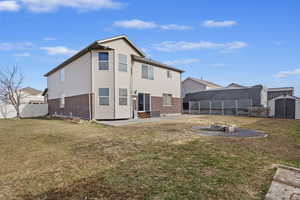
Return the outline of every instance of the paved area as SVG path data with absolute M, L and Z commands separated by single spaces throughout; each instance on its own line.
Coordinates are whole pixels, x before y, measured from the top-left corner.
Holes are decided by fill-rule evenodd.
M 278 166 L 276 173 L 274 177 L 270 188 L 266 196 L 266 200 L 300 200 L 300 169 L 284 166 Z
M 97 121 L 97 123 L 112 126 L 117 126 L 115 127 L 121 126 L 125 126 L 135 124 L 145 123 L 154 122 L 158 122 L 170 120 L 174 120 L 186 117 L 192 117 L 189 115 L 172 115 L 174 116 L 156 117 L 143 119 L 139 118 L 134 119 L 122 120 L 103 121 Z

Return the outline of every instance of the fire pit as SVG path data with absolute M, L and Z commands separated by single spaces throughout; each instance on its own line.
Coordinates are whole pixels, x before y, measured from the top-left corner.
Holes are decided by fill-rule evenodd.
M 212 126 L 206 127 L 196 126 L 192 127 L 192 131 L 197 134 L 208 136 L 217 136 L 230 137 L 249 138 L 260 138 L 267 137 L 267 134 L 264 133 L 260 131 L 247 129 L 242 128 L 238 128 L 234 125 L 225 125 L 213 124 Z

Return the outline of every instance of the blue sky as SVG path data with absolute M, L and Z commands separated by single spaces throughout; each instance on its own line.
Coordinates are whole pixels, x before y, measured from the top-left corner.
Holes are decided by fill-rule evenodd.
M 25 85 L 41 89 L 46 88 L 46 80 L 43 75 L 79 50 L 96 40 L 122 34 L 125 34 L 149 55 L 153 59 L 166 63 L 185 70 L 183 77 L 191 76 L 211 81 L 225 86 L 232 82 L 247 85 L 263 84 L 269 87 L 294 86 L 296 90 L 296 95 L 300 96 L 300 2 L 296 0 L 277 1 L 271 0 L 251 0 L 247 1 L 233 0 L 192 0 L 186 1 L 162 0 L 143 1 L 137 0 L 5 0 L 0 0 L 0 68 L 10 67 L 18 63 L 26 77 Z

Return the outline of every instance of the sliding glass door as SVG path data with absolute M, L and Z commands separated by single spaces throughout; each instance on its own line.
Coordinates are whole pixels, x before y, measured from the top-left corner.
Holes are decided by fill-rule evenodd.
M 151 98 L 150 94 L 146 93 L 138 93 L 138 111 L 150 112 L 151 108 L 151 101 L 150 96 Z

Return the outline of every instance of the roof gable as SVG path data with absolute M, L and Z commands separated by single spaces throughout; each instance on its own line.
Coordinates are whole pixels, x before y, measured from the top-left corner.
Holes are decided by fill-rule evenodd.
M 228 85 L 227 88 L 245 88 L 245 86 L 240 85 L 236 83 L 232 83 Z
M 30 95 L 37 95 L 42 93 L 42 91 L 29 87 L 28 87 L 21 89 L 21 91 Z
M 98 40 L 97 43 L 103 45 L 103 44 L 118 40 L 123 40 L 137 52 L 140 56 L 145 57 L 146 57 L 145 53 L 140 49 L 139 49 L 135 43 L 130 40 L 129 39 L 126 35 L 122 35 L 114 37 L 101 40 Z
M 223 88 L 223 87 L 217 84 L 210 82 L 211 81 L 202 80 L 195 78 L 189 77 L 187 78 L 183 81 L 190 80 L 191 80 L 195 82 L 200 84 L 205 85 L 212 88 Z
M 63 67 L 77 59 L 86 53 L 94 49 L 110 49 L 111 51 L 111 48 L 109 48 L 104 45 L 101 45 L 115 40 L 117 40 L 122 39 L 126 41 L 140 56 L 145 57 L 145 55 L 133 42 L 129 40 L 127 36 L 123 35 L 119 35 L 121 36 L 118 36 L 101 40 L 98 40 L 94 42 L 82 50 L 78 52 L 74 55 L 59 65 L 44 75 L 46 77 L 63 68 Z

